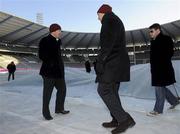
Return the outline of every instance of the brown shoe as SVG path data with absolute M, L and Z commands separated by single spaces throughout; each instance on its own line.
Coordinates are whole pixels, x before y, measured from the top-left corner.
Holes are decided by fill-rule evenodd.
M 106 122 L 102 123 L 102 126 L 106 128 L 110 128 L 117 127 L 118 126 L 118 122 L 116 121 L 111 120 L 113 121 L 109 122 Z
M 110 132 L 112 132 L 112 134 L 116 134 L 124 132 L 129 128 L 133 127 L 136 123 L 135 122 L 132 117 L 129 117 L 128 119 L 120 123 L 118 123 L 118 126 Z

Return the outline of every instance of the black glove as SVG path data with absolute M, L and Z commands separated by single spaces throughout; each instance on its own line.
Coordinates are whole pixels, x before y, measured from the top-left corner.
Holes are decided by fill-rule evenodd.
M 96 74 L 103 74 L 104 72 L 104 68 L 105 70 L 104 65 L 105 64 L 97 62 L 96 65 L 96 69 L 95 67 Z

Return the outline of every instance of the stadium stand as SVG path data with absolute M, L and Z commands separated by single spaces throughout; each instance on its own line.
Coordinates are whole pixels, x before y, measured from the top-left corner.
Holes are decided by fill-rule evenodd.
M 34 64 L 40 65 L 39 64 L 40 61 L 37 56 L 39 40 L 45 36 L 49 35 L 48 27 L 40 25 L 18 17 L 2 12 L 0 12 L 0 55 L 8 55 L 12 56 L 16 58 L 20 61 L 19 66 L 35 66 Z M 62 51 L 63 59 L 66 65 L 74 63 L 75 64 L 80 64 L 84 63 L 87 57 L 88 57 L 91 62 L 95 61 L 97 55 L 99 51 L 99 33 L 86 33 L 74 32 L 62 31 Z M 131 62 L 131 65 L 136 64 L 141 64 L 149 62 L 149 53 L 150 45 L 149 47 L 150 42 L 148 32 L 148 28 L 138 29 L 134 30 L 126 31 L 126 38 L 127 48 Z M 173 59 L 178 61 L 180 58 L 180 19 L 166 24 L 162 24 L 162 29 L 165 34 L 170 35 L 173 39 L 175 43 L 175 51 Z M 0 64 L 1 68 L 3 66 Z

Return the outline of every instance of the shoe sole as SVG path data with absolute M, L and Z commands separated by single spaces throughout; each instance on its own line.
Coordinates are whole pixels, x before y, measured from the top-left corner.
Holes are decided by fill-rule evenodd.
M 159 114 L 153 114 L 147 113 L 146 115 L 150 117 L 155 117 L 161 115 Z
M 111 126 L 107 126 L 101 125 L 105 128 L 114 128 L 118 126 L 119 125 Z

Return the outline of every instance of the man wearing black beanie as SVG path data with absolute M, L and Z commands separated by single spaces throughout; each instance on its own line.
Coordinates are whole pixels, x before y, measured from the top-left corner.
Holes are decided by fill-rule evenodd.
M 112 130 L 112 134 L 117 134 L 126 131 L 126 129 L 135 125 L 135 122 L 131 116 L 124 110 L 121 104 L 120 98 L 118 93 L 120 85 L 120 82 L 125 82 L 130 80 L 130 63 L 128 55 L 126 48 L 125 31 L 124 26 L 121 20 L 112 12 L 112 8 L 108 5 L 105 4 L 100 7 L 98 11 L 97 10 L 98 18 L 102 24 L 100 35 L 100 44 L 101 48 L 97 58 L 96 68 L 96 72 L 97 76 L 95 81 L 99 83 L 98 85 L 98 89 L 97 89 L 100 96 L 108 108 L 112 117 L 112 121 L 110 122 L 105 122 L 101 125 L 106 128 L 114 128 L 112 127 L 116 128 Z
M 61 38 L 60 40 L 61 32 L 61 27 L 57 24 L 52 24 L 49 28 L 49 30 L 50 34 L 46 37 L 42 38 L 39 44 L 39 57 L 42 61 L 42 65 L 40 71 L 40 75 L 42 76 L 43 80 L 43 102 L 42 111 L 43 115 L 46 120 L 51 120 L 53 119 L 50 113 L 49 106 L 50 101 L 52 93 L 54 87 L 57 89 L 56 98 L 55 113 L 60 114 L 58 113 L 66 114 L 70 112 L 65 110 L 64 109 L 64 105 L 66 94 L 66 87 L 64 75 L 64 65 L 63 61 L 61 57 L 61 48 L 60 50 L 61 44 Z

